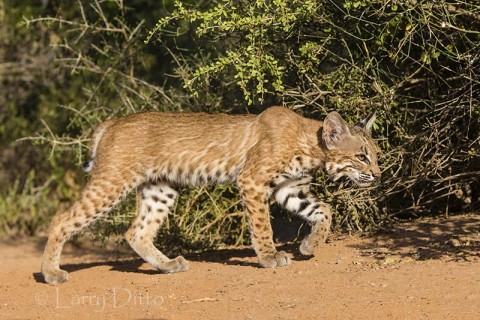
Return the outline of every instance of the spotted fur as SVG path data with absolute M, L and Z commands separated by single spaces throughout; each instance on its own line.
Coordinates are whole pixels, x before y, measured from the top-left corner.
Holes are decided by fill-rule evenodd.
M 92 158 L 84 168 L 92 174 L 80 197 L 67 211 L 54 217 L 42 262 L 42 272 L 47 283 L 56 284 L 68 281 L 68 274 L 59 268 L 61 251 L 65 242 L 75 233 L 80 231 L 97 219 L 103 217 L 127 194 L 133 190 L 137 191 L 137 215 L 125 236 L 129 244 L 143 259 L 162 272 L 175 272 L 188 270 L 188 262 L 181 256 L 171 260 L 154 246 L 153 242 L 158 230 L 168 215 L 178 195 L 174 188 L 178 186 L 235 182 L 239 189 L 251 229 L 252 241 L 260 265 L 264 267 L 276 267 L 290 264 L 290 259 L 285 252 L 277 252 L 274 245 L 269 215 L 269 200 L 273 197 L 281 206 L 304 219 L 311 225 L 311 232 L 302 242 L 300 250 L 303 255 L 312 255 L 328 235 L 332 217 L 328 205 L 319 200 L 309 191 L 312 175 L 318 168 L 325 168 L 335 181 L 344 176 L 361 185 L 367 185 L 380 179 L 375 142 L 367 134 L 375 118 L 370 117 L 353 126 L 349 125 L 335 112 L 329 113 L 323 122 L 304 118 L 284 107 L 273 107 L 258 115 L 231 116 L 222 114 L 214 115 L 199 113 L 182 114 L 151 112 L 136 114 L 108 121 L 99 126 L 92 140 Z

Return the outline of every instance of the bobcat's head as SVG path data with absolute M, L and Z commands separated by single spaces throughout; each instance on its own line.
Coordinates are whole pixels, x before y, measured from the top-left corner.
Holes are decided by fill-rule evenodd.
M 375 120 L 375 113 L 353 126 L 347 124 L 337 112 L 330 112 L 324 120 L 321 132 L 321 139 L 325 152 L 326 159 L 325 166 L 333 181 L 337 181 L 340 177 L 347 177 L 360 186 L 367 186 L 380 180 L 381 173 L 378 166 L 377 151 L 378 147 L 374 140 L 371 138 L 369 133 L 372 125 Z

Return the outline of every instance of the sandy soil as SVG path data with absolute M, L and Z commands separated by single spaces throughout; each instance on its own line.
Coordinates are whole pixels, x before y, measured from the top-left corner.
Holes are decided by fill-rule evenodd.
M 39 272 L 40 258 L 45 239 L 23 239 L 19 241 L 5 241 L 0 244 L 0 319 L 248 319 L 480 319 L 480 215 L 466 215 L 443 220 L 423 220 L 401 225 L 386 233 L 368 238 L 336 235 L 323 247 L 319 256 L 309 260 L 302 260 L 297 256 L 298 244 L 281 247 L 292 255 L 294 261 L 291 266 L 277 269 L 257 269 L 253 251 L 249 248 L 216 251 L 185 256 L 191 261 L 189 272 L 176 274 L 160 274 L 128 252 L 123 254 L 111 249 L 67 246 L 62 260 L 63 268 L 70 272 L 70 281 L 57 287 L 45 284 Z

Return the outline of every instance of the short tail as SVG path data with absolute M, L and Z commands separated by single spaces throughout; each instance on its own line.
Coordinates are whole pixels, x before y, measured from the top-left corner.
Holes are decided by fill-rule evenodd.
M 93 170 L 98 147 L 101 140 L 103 136 L 106 131 L 114 122 L 113 120 L 107 120 L 101 124 L 96 128 L 94 133 L 92 137 L 91 154 L 91 155 L 90 159 L 84 162 L 83 165 L 83 170 L 88 173 L 89 173 Z

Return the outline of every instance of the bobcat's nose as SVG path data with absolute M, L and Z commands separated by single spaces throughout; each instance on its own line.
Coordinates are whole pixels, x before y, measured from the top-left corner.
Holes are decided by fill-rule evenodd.
M 372 175 L 375 179 L 376 180 L 380 180 L 381 176 L 381 174 L 380 170 L 372 170 Z

